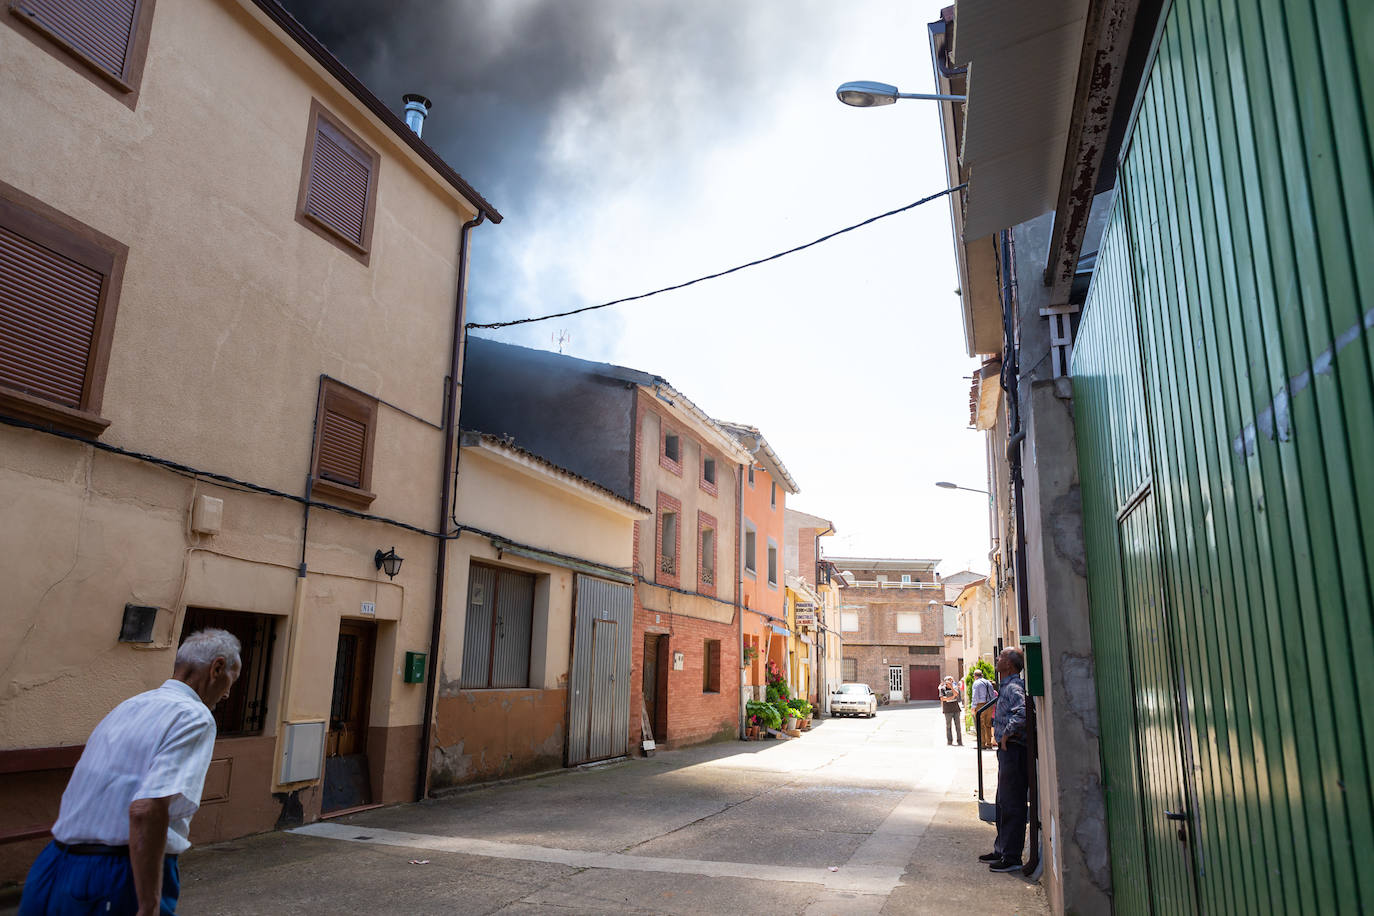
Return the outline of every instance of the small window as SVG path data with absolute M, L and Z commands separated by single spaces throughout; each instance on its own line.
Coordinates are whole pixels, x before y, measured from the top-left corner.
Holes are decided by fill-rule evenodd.
M 46 50 L 132 109 L 136 103 L 147 50 L 154 0 L 10 0 L 8 21 Z
M 0 183 L 0 411 L 20 419 L 83 435 L 99 436 L 109 423 L 100 417 L 105 377 L 127 248 L 4 183 Z
M 770 538 L 768 542 L 767 551 L 767 561 L 768 583 L 773 586 L 776 586 L 778 582 L 778 552 L 776 543 Z
M 343 249 L 366 265 L 369 258 L 374 218 L 379 155 L 315 100 L 312 104 L 297 210 L 298 221 Z
M 903 574 L 901 580 L 903 584 L 911 584 L 912 578 L 910 574 Z
M 746 572 L 752 575 L 756 573 L 756 531 L 752 523 L 746 522 L 746 528 L 744 536 L 744 565 Z
M 777 486 L 776 482 L 770 482 L 770 504 L 771 508 L 776 509 L 777 505 Z
M 675 434 L 667 434 L 664 438 L 664 446 L 663 453 L 665 457 L 674 462 L 680 462 L 680 437 Z
M 517 571 L 475 564 L 470 565 L 467 606 L 464 627 L 463 660 L 460 688 L 528 688 L 533 627 L 535 576 Z
M 703 462 L 703 478 L 705 482 L 712 485 L 716 485 L 716 463 L 714 458 L 706 458 Z
M 311 495 L 366 508 L 376 496 L 371 491 L 372 459 L 376 436 L 377 402 L 368 396 L 331 380 L 324 380 L 317 412 L 316 447 Z
M 921 621 L 921 614 L 913 612 L 902 612 L 897 614 L 897 633 L 918 634 L 922 632 Z
M 703 693 L 720 693 L 721 657 L 721 645 L 720 640 L 705 640 L 703 652 Z
M 859 620 L 857 612 L 841 612 L 841 628 L 842 632 L 857 632 L 859 629 Z
M 192 634 L 207 628 L 223 629 L 237 637 L 241 645 L 239 678 L 226 698 L 212 710 L 220 738 L 248 736 L 261 734 L 266 720 L 272 655 L 275 637 L 275 618 L 268 615 L 188 607 L 183 620 L 179 644 Z
M 715 563 L 716 559 L 715 536 L 715 531 L 709 528 L 703 528 L 700 533 L 700 584 L 709 587 L 715 585 Z
M 668 575 L 677 575 L 678 514 L 674 512 L 662 512 L 661 517 L 661 531 L 659 557 L 659 567 L 661 572 Z
M 857 659 L 850 657 L 842 657 L 842 681 L 847 682 L 852 682 L 857 681 Z
M 751 488 L 753 488 L 755 484 L 755 467 L 751 464 L 748 468 L 747 477 L 748 483 Z

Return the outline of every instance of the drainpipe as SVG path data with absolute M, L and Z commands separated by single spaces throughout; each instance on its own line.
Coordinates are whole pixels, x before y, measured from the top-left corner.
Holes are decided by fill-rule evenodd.
M 433 720 L 438 688 L 439 652 L 445 602 L 446 564 L 451 529 L 449 505 L 452 500 L 454 481 L 448 470 L 454 465 L 457 435 L 458 399 L 465 328 L 465 305 L 470 231 L 484 221 L 486 213 L 480 209 L 476 216 L 463 224 L 460 235 L 457 286 L 451 347 L 451 356 L 442 429 L 445 438 L 440 500 L 435 583 L 425 700 L 417 779 L 417 801 L 425 798 L 428 794 L 430 750 L 433 738 Z
M 741 463 L 738 467 L 737 480 L 737 525 L 736 529 L 737 555 L 736 571 L 737 575 L 735 604 L 736 606 L 738 649 L 741 662 L 741 672 L 743 672 L 743 632 L 742 628 L 743 612 L 742 578 L 743 538 L 743 507 L 742 502 L 745 468 Z M 739 735 L 742 739 L 745 734 L 745 703 L 741 695 L 738 712 L 739 726 Z M 740 682 L 743 678 L 742 673 L 737 676 Z
M 1024 525 L 1022 455 L 1021 447 L 1026 437 L 1019 406 L 1019 371 L 1017 347 L 1015 341 L 1015 318 L 1011 285 L 1013 271 L 1010 232 L 1004 229 L 1001 234 L 1001 258 L 1004 274 L 1002 286 L 1005 350 L 1002 383 L 1008 397 L 1010 435 L 1006 452 L 1012 482 L 1016 532 L 1015 549 L 1015 575 L 1020 635 L 1027 635 L 1030 629 L 1029 599 L 1027 590 L 1026 545 Z M 1031 875 L 1040 867 L 1040 830 L 1038 768 L 1038 741 L 1035 705 L 1028 696 L 1026 705 L 1028 802 L 1029 806 L 1027 848 L 1029 854 L 1022 874 Z

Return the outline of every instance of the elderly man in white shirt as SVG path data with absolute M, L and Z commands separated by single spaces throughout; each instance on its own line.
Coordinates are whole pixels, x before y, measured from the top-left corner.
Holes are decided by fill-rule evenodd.
M 176 856 L 189 848 L 189 822 L 199 803 L 216 736 L 216 726 L 210 710 L 228 694 L 241 669 L 239 640 L 225 630 L 207 629 L 188 636 L 177 651 L 173 676 L 159 687 L 124 701 L 106 716 L 91 734 L 62 798 L 59 817 L 52 830 L 54 838 L 29 871 L 20 905 L 19 916 L 65 916 L 78 913 L 151 914 L 174 913 L 180 890 Z

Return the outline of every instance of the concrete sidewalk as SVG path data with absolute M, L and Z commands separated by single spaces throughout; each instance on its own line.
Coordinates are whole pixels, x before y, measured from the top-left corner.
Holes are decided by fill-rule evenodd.
M 190 914 L 371 913 L 773 913 L 782 914 L 921 913 L 1038 914 L 1048 912 L 1040 886 L 1015 875 L 992 874 L 976 857 L 991 848 L 993 829 L 976 818 L 974 750 L 944 745 L 938 708 L 885 707 L 875 720 L 826 720 L 795 741 L 720 743 L 476 790 L 194 850 L 182 858 L 182 912 Z

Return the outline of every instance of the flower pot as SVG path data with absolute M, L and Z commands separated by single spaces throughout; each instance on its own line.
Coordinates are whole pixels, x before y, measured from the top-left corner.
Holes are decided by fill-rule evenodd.
M 797 718 L 793 715 L 788 715 L 785 724 L 785 730 L 790 732 L 797 730 Z

